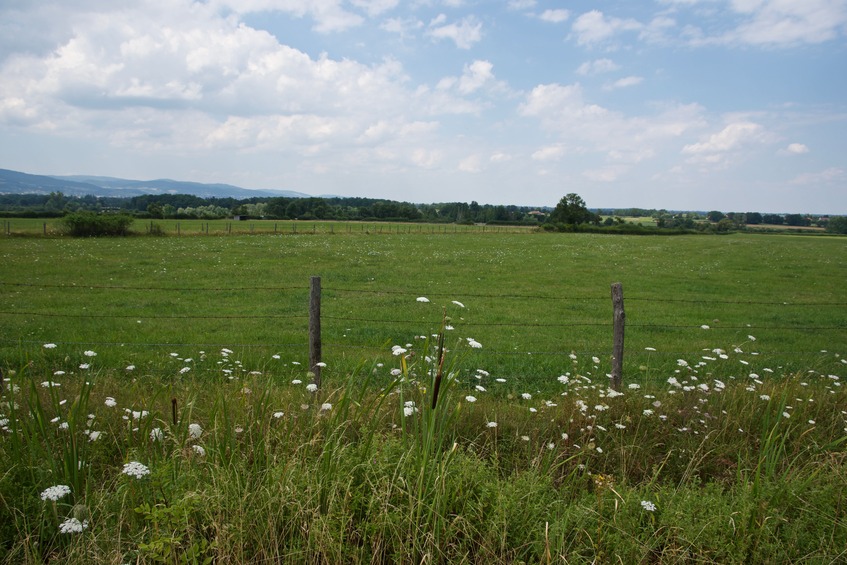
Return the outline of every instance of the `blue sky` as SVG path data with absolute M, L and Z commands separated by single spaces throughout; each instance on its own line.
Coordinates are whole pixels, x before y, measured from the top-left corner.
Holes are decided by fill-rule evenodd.
M 38 174 L 91 174 L 143 179 L 164 178 L 294 190 L 315 195 L 334 194 L 426 202 L 456 201 L 552 207 L 565 193 L 578 192 L 590 206 L 774 212 L 847 213 L 847 0 L 655 0 L 649 1 L 415 0 L 3 0 L 0 4 L 0 167 Z

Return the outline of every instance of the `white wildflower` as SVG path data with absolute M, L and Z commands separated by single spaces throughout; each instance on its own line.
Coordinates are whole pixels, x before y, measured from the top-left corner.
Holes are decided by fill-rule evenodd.
M 313 383 L 309 383 L 308 385 L 307 383 L 306 390 L 311 393 L 317 392 L 318 388 L 317 384 Z
M 59 531 L 64 534 L 71 533 L 80 533 L 85 530 L 88 526 L 88 522 L 87 520 L 80 522 L 77 518 L 69 517 L 63 522 L 59 525 Z
M 135 461 L 133 461 L 128 463 L 123 466 L 122 474 L 140 479 L 145 476 L 150 474 L 150 469 L 142 463 Z
M 117 405 L 116 400 L 112 397 L 106 397 L 104 404 L 108 407 L 114 407 Z
M 88 350 L 84 352 L 84 355 L 88 357 L 93 357 L 97 356 L 97 353 L 93 351 L 89 350 Z
M 428 303 L 431 301 L 427 298 L 422 296 L 416 299 L 417 302 L 424 303 Z
M 189 439 L 198 439 L 202 436 L 203 432 L 202 428 L 199 424 L 195 423 L 191 423 L 188 427 Z
M 53 501 L 57 501 L 67 495 L 71 493 L 71 488 L 66 485 L 56 485 L 48 488 L 41 493 L 41 499 L 45 501 L 48 500 Z
M 477 401 L 477 398 L 471 395 L 469 395 L 465 397 L 465 400 L 470 403 L 473 403 Z
M 649 512 L 653 512 L 657 509 L 656 505 L 652 502 L 650 501 L 642 500 L 640 504 L 644 510 Z
M 156 427 L 152 429 L 151 430 L 149 436 L 152 441 L 162 441 L 163 437 L 163 432 L 161 428 L 157 427 Z
M 323 403 L 321 406 L 320 410 L 323 412 L 324 411 L 330 411 L 332 408 L 332 404 L 330 403 Z

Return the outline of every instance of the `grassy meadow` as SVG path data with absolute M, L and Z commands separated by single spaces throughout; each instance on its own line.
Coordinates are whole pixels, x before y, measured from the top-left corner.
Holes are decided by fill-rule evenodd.
M 525 230 L 386 225 L 369 230 L 340 224 L 329 229 L 235 232 L 180 228 L 180 236 L 89 239 L 41 236 L 36 222 L 32 235 L 0 236 L 2 310 L 0 426 L 0 554 L 1 562 L 138 563 L 413 563 L 838 563 L 846 559 L 847 399 L 842 382 L 847 375 L 847 247 L 843 238 L 754 234 L 676 237 L 538 233 Z M 323 383 L 311 391 L 306 338 L 310 275 L 322 278 Z M 627 321 L 623 390 L 609 391 L 612 320 L 610 284 L 623 283 Z

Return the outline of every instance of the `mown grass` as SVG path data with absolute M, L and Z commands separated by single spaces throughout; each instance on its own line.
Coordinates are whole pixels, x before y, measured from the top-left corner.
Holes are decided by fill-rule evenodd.
M 205 237 L 139 237 L 115 239 L 0 238 L 3 340 L 0 344 L 0 361 L 13 367 L 27 363 L 46 342 L 96 346 L 107 364 L 131 363 L 159 367 L 169 353 L 227 346 L 260 369 L 276 353 L 284 363 L 307 362 L 306 336 L 309 276 L 322 276 L 324 357 L 330 373 L 347 374 L 364 358 L 384 354 L 384 343 L 405 343 L 438 330 L 445 307 L 456 335 L 477 339 L 484 347 L 473 352 L 474 364 L 533 384 L 561 374 L 571 352 L 600 358 L 598 373 L 608 373 L 611 348 L 611 282 L 623 282 L 627 317 L 625 371 L 629 379 L 664 375 L 681 355 L 717 347 L 729 350 L 755 336 L 772 366 L 796 371 L 819 368 L 846 339 L 843 308 L 847 301 L 847 249 L 843 239 L 764 235 L 637 237 L 580 234 L 507 233 L 356 233 Z M 421 295 L 430 298 L 429 304 L 415 301 Z

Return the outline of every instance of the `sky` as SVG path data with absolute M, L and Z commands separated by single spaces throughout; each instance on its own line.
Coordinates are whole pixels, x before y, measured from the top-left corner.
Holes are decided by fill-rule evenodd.
M 0 0 L 0 168 L 50 175 L 99 175 L 146 180 L 161 178 L 303 192 L 312 195 L 358 196 L 427 203 L 456 201 L 553 207 L 567 193 L 578 193 L 590 207 L 847 214 L 847 0 L 621 0 L 617 1 L 471 0 Z

